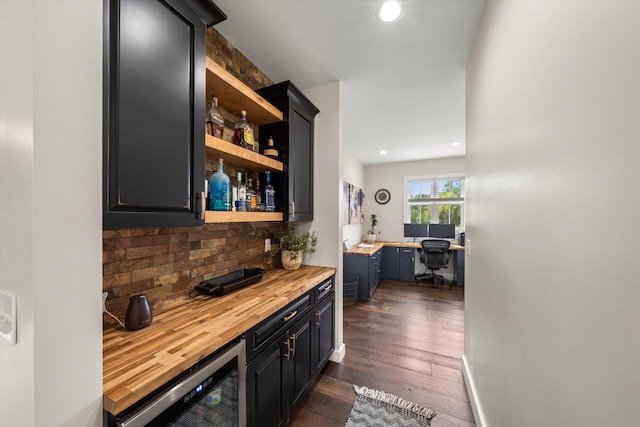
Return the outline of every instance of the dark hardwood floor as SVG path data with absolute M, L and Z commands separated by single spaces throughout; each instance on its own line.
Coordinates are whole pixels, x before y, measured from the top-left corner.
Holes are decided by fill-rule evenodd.
M 290 425 L 304 427 L 344 426 L 356 395 L 352 388 L 353 384 L 385 391 L 435 410 L 439 413 L 432 421 L 432 426 L 475 426 L 461 371 L 461 359 L 464 347 L 464 294 L 462 290 L 445 286 L 434 287 L 428 282 L 418 284 L 384 280 L 380 285 L 370 302 L 360 302 L 344 307 L 344 340 L 346 347 L 346 355 L 341 365 L 330 361 L 306 397 L 297 408 Z

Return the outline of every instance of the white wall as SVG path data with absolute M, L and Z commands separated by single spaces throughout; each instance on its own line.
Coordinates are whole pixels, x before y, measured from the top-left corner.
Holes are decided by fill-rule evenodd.
M 364 167 L 355 157 L 348 148 L 343 147 L 342 151 L 343 165 L 343 180 L 364 190 L 365 184 Z M 353 244 L 363 241 L 366 234 L 366 228 L 367 224 L 348 224 L 348 221 L 345 222 L 343 217 L 342 221 L 343 227 L 343 239 L 349 239 L 350 243 Z M 342 212 L 344 216 L 348 215 L 347 209 L 342 208 Z
M 0 426 L 101 426 L 102 380 L 101 255 L 101 198 L 102 4 L 101 0 L 73 1 L 25 1 L 3 0 L 0 4 L 1 41 L 0 104 L 1 165 L 0 186 L 0 287 L 18 295 L 18 342 L 14 347 L 0 339 Z
M 449 174 L 465 174 L 465 161 L 464 157 L 447 158 L 383 164 L 377 165 L 369 165 L 365 167 L 365 227 L 364 232 L 370 227 L 370 214 L 377 214 L 378 224 L 376 228 L 379 232 L 378 240 L 393 241 L 404 241 L 403 217 L 404 207 L 404 177 Z M 391 195 L 390 201 L 383 205 L 378 204 L 373 197 L 378 189 L 388 189 Z
M 640 194 L 635 186 L 640 180 L 640 120 L 640 36 L 640 2 L 528 1 L 488 1 L 467 72 L 466 234 L 472 245 L 467 245 L 464 369 L 482 426 L 565 426 L 636 425 L 640 390 L 640 288 L 638 280 L 638 258 L 634 245 L 640 235 L 634 223 L 640 216 Z
M 305 94 L 320 111 L 315 120 L 314 139 L 314 221 L 296 224 L 296 230 L 303 232 L 313 230 L 318 238 L 316 253 L 304 257 L 304 264 L 336 267 L 336 324 L 335 351 L 330 360 L 340 362 L 344 356 L 345 349 L 343 337 L 342 288 L 342 229 L 341 224 L 342 212 L 342 135 L 341 112 L 341 86 L 339 81 L 306 90 Z

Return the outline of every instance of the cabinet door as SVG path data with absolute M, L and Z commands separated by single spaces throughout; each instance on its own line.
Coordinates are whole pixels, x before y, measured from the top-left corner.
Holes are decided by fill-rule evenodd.
M 399 248 L 390 246 L 385 246 L 382 250 L 381 273 L 381 278 L 383 279 L 398 280 L 399 273 L 398 256 L 398 252 Z
M 280 159 L 285 165 L 285 172 L 272 174 L 273 183 L 276 190 L 276 210 L 288 212 L 288 221 L 309 221 L 313 219 L 314 119 L 319 111 L 304 94 L 289 81 L 286 81 L 255 91 L 279 109 L 284 113 L 284 122 L 264 125 L 260 127 L 261 146 L 266 146 L 267 140 L 271 135 L 279 152 Z
M 458 287 L 465 287 L 465 278 L 464 274 L 465 268 L 465 255 L 464 250 L 458 250 L 454 251 L 456 262 L 456 283 Z
M 415 281 L 415 249 L 411 248 L 399 248 L 399 280 L 412 282 Z
M 290 330 L 289 334 L 292 344 L 292 353 L 289 362 L 289 370 L 290 400 L 289 413 L 302 397 L 314 380 L 314 370 L 312 346 L 312 327 L 316 325 L 313 324 L 313 312 L 307 315 Z
M 292 190 L 290 211 L 289 214 L 289 221 L 298 221 L 302 220 L 309 221 L 313 220 L 313 141 L 313 118 L 304 112 L 296 105 L 292 105 L 290 118 L 290 133 L 291 143 L 290 147 L 289 186 Z
M 316 337 L 314 341 L 315 346 L 316 362 L 315 371 L 316 375 L 321 371 L 329 359 L 334 349 L 334 341 L 335 333 L 334 328 L 335 302 L 335 293 L 333 293 L 316 306 L 314 311 L 315 315 Z
M 120 228 L 174 226 L 195 226 L 204 224 L 202 193 L 204 189 L 205 45 L 205 25 L 200 17 L 188 6 L 189 0 L 106 0 L 105 6 L 104 44 L 103 209 L 103 229 Z
M 377 262 L 372 262 L 369 267 L 368 280 L 368 295 L 367 300 L 370 300 L 377 286 L 377 274 L 376 272 L 378 268 L 378 266 Z
M 290 356 L 290 344 L 287 344 L 288 334 L 282 334 L 280 338 L 266 349 L 248 365 L 246 377 L 247 385 L 247 427 L 270 427 L 283 426 L 287 423 L 288 415 L 287 389 L 285 384 Z

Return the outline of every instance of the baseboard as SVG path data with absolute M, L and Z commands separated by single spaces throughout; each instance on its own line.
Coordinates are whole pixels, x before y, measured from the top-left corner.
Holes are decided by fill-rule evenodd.
M 489 427 L 485 420 L 484 414 L 478 397 L 477 392 L 471 371 L 467 359 L 466 355 L 462 355 L 462 372 L 468 395 L 475 420 L 476 426 L 479 427 Z
M 329 360 L 337 363 L 341 363 L 345 356 L 346 352 L 346 348 L 344 343 L 341 343 L 341 344 L 338 349 L 333 352 L 329 359 Z

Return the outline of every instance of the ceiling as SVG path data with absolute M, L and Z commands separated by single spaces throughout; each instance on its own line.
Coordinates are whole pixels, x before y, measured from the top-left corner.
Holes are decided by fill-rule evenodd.
M 341 80 L 342 100 L 341 120 L 344 146 L 364 165 L 465 155 L 465 69 L 484 5 L 484 0 L 401 0 L 404 15 L 395 23 L 380 23 L 375 13 L 383 0 L 214 0 L 229 18 L 215 28 L 275 82 L 290 80 L 302 90 Z M 387 150 L 387 155 L 379 155 L 380 150 Z

